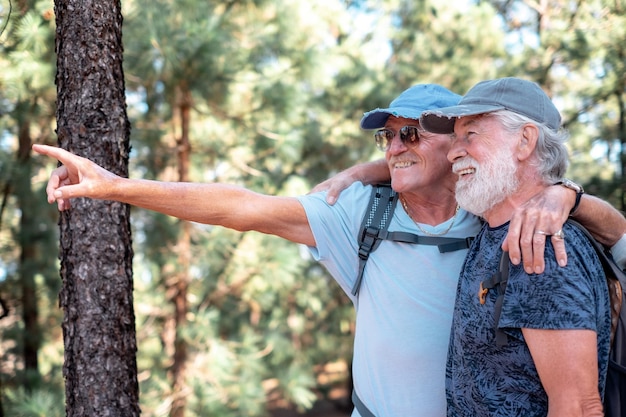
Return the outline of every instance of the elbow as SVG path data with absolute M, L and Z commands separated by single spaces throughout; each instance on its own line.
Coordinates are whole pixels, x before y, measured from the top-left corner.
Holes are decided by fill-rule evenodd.
M 549 408 L 548 417 L 561 417 L 565 416 L 570 417 L 604 417 L 603 405 L 598 393 L 582 398 L 568 398 L 558 404 L 556 404 L 549 399 Z

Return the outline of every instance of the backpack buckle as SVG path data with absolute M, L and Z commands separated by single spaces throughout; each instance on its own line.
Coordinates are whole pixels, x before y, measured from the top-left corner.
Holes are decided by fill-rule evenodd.
M 367 260 L 372 249 L 378 237 L 379 233 L 379 229 L 371 226 L 364 229 L 362 235 L 361 240 L 361 244 L 358 252 L 359 258 L 363 260 Z

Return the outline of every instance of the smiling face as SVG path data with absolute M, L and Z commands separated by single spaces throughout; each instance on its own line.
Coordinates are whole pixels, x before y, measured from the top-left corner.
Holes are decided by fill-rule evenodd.
M 442 187 L 452 188 L 456 178 L 451 169 L 451 165 L 446 156 L 450 148 L 451 142 L 450 134 L 435 134 L 419 129 L 419 139 L 416 144 L 403 143 L 398 132 L 405 126 L 419 126 L 418 120 L 390 116 L 384 127 L 394 132 L 394 136 L 386 152 L 386 156 L 392 181 L 392 187 L 398 192 L 428 191 L 426 190 L 442 191 Z
M 517 172 L 518 166 L 512 143 L 515 143 L 496 118 L 483 115 L 462 117 L 455 122 L 455 132 L 452 145 L 447 157 L 453 164 L 453 172 L 459 176 L 456 186 L 456 195 L 457 201 L 461 207 L 477 215 L 482 216 L 496 205 L 514 193 L 519 187 Z

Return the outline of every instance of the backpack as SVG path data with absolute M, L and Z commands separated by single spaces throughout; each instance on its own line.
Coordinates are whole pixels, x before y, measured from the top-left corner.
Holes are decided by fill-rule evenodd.
M 373 186 L 368 207 L 362 221 L 358 236 L 359 248 L 358 252 L 359 262 L 358 274 L 352 289 L 352 295 L 357 296 L 362 282 L 365 266 L 370 254 L 375 251 L 383 240 L 388 240 L 398 242 L 438 246 L 440 254 L 457 250 L 468 249 L 474 237 L 462 238 L 424 236 L 406 232 L 393 231 L 389 232 L 388 227 L 394 212 L 399 195 L 391 188 L 390 184 L 379 184 Z
M 599 258 L 606 276 L 610 296 L 611 312 L 611 341 L 608 367 L 604 398 L 604 409 L 605 417 L 626 417 L 626 306 L 626 274 L 614 261 L 609 251 L 601 244 L 580 224 L 571 219 L 567 221 L 581 230 L 593 246 Z M 484 298 L 489 289 L 497 288 L 498 294 L 495 305 L 494 317 L 496 325 L 496 344 L 501 347 L 507 344 L 507 335 L 497 327 L 509 273 L 509 258 L 508 253 L 504 252 L 500 261 L 499 271 L 490 278 L 481 283 L 479 294 L 479 298 L 484 304 Z

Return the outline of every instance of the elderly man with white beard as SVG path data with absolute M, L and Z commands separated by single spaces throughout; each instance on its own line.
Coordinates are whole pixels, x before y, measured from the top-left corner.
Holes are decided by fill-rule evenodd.
M 546 240 L 544 273 L 529 274 L 521 267 L 510 263 L 508 281 L 499 319 L 495 318 L 498 292 L 491 289 L 482 300 L 477 295 L 482 282 L 498 273 L 503 243 L 513 211 L 537 193 L 562 180 L 568 164 L 567 151 L 564 142 L 568 136 L 561 128 L 561 120 L 558 110 L 537 84 L 516 78 L 504 78 L 477 83 L 456 106 L 426 111 L 420 121 L 423 128 L 436 134 L 453 133 L 453 142 L 448 157 L 457 176 L 456 198 L 461 207 L 484 218 L 486 222 L 471 247 L 462 270 L 457 291 L 446 373 L 447 416 L 603 416 L 602 399 L 609 351 L 610 323 L 609 298 L 604 272 L 593 248 L 580 230 L 567 223 L 559 230 L 539 230 L 534 233 L 565 240 L 568 257 L 567 266 L 561 267 L 554 261 L 554 249 L 550 239 Z M 497 328 L 506 334 L 504 343 L 496 343 Z

